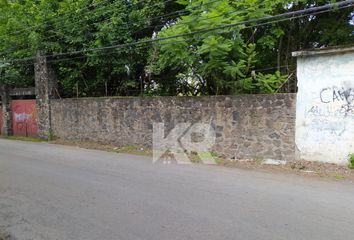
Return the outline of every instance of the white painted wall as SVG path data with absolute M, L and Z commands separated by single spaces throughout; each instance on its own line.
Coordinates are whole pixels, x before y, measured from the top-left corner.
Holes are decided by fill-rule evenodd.
M 298 58 L 298 86 L 296 122 L 296 134 L 297 158 L 312 161 L 330 162 L 340 164 L 348 164 L 348 153 L 354 153 L 354 52 L 349 53 L 307 56 Z

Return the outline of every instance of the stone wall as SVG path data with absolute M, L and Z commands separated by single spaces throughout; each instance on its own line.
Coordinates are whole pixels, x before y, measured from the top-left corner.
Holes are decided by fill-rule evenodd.
M 296 94 L 277 94 L 273 95 L 216 96 L 212 97 L 167 97 L 145 98 L 103 98 L 51 100 L 51 108 L 52 130 L 58 138 L 72 140 L 86 140 L 112 144 L 121 146 L 125 145 L 152 146 L 153 122 L 163 122 L 167 130 L 172 128 L 178 123 L 184 122 L 193 123 L 210 123 L 216 131 L 217 139 L 213 149 L 218 154 L 231 159 L 260 158 L 266 158 L 290 160 L 294 160 L 295 148 L 295 116 Z

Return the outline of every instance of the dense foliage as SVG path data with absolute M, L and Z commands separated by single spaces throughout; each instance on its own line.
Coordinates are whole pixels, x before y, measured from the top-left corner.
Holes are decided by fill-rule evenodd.
M 347 8 L 319 14 L 261 25 L 242 25 L 235 27 L 189 35 L 184 35 L 187 33 L 251 19 L 327 4 L 329 1 L 320 0 L 316 1 L 308 0 L 290 1 L 280 0 L 132 0 L 0 0 L 0 82 L 16 86 L 24 86 L 33 85 L 33 57 L 39 51 L 49 56 L 49 60 L 58 76 L 61 95 L 66 97 L 75 96 L 134 95 L 146 94 L 153 95 L 193 95 L 255 93 L 270 93 L 278 91 L 295 91 L 295 62 L 291 55 L 292 51 L 316 47 L 322 47 L 353 43 L 353 8 Z M 184 36 L 150 44 L 151 39 L 175 36 L 180 34 Z M 147 41 L 148 43 L 133 45 L 125 44 Z M 116 48 L 104 48 L 115 44 Z

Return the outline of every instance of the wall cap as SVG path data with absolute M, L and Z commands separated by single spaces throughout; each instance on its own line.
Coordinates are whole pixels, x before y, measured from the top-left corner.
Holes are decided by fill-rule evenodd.
M 295 57 L 308 57 L 317 55 L 332 54 L 343 54 L 349 52 L 354 52 L 354 45 L 351 45 L 347 46 L 340 46 L 324 48 L 313 49 L 311 50 L 307 50 L 292 52 L 292 56 Z

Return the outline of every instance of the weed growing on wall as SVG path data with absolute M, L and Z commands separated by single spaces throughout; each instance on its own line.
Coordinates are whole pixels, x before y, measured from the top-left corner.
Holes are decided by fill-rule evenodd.
M 57 139 L 57 138 L 53 130 L 49 130 L 48 134 L 47 132 L 48 141 L 53 141 Z

